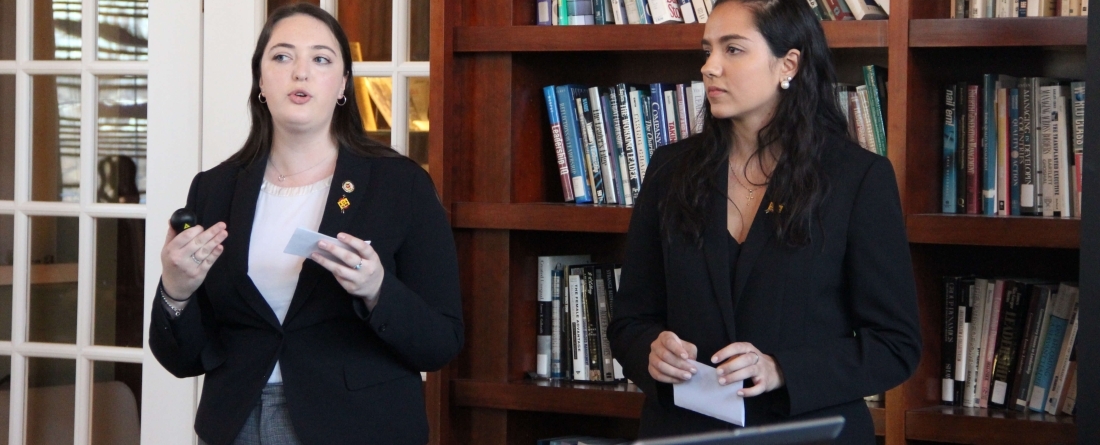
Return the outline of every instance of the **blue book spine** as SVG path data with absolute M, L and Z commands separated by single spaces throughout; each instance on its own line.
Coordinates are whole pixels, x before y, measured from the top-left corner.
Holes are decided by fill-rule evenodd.
M 998 144 L 996 112 L 995 104 L 997 91 L 995 74 L 984 74 L 983 79 L 983 109 L 982 164 L 983 168 L 981 173 L 982 181 L 982 210 L 985 215 L 995 215 L 997 208 L 997 161 L 996 148 Z
M 638 143 L 636 145 L 636 153 L 638 168 L 639 180 L 639 189 L 644 180 L 645 172 L 648 167 L 649 159 L 650 147 L 653 143 L 648 128 L 652 126 L 650 119 L 645 111 L 650 109 L 647 103 L 647 96 L 640 90 L 635 90 L 637 94 L 633 94 L 635 101 L 632 105 L 638 112 L 634 122 L 635 136 Z
M 599 96 L 601 104 L 602 123 L 606 137 L 609 160 L 609 164 L 611 168 L 611 178 L 605 178 L 605 180 L 611 180 L 618 200 L 618 204 L 626 204 L 625 196 L 622 179 L 624 175 L 620 168 L 620 160 L 625 166 L 625 158 L 621 148 L 621 144 L 617 137 L 617 125 L 614 124 L 613 111 L 617 108 L 612 105 L 611 98 L 613 93 L 603 88 L 599 88 Z
M 587 182 L 579 125 L 576 114 L 570 105 L 573 104 L 571 85 L 555 86 L 559 111 L 566 148 L 570 174 L 576 204 L 592 203 L 592 195 Z
M 957 129 L 957 106 L 956 97 L 958 93 L 956 85 L 950 85 L 946 88 L 945 97 L 945 110 L 943 152 L 943 181 L 942 194 L 943 200 L 942 213 L 956 213 L 957 183 L 956 173 Z
M 552 15 L 550 10 L 551 6 L 551 0 L 537 0 L 537 24 L 545 26 L 552 25 L 551 19 Z
M 1029 407 L 1032 411 L 1043 412 L 1050 388 L 1067 325 L 1068 320 L 1051 314 L 1047 334 L 1043 344 L 1040 358 L 1036 368 Z
M 608 200 L 604 183 L 601 159 L 595 134 L 594 121 L 586 88 L 580 91 L 574 91 L 574 94 L 583 94 L 580 96 L 576 96 L 575 99 L 579 104 L 578 109 L 578 115 L 583 117 L 582 125 L 585 136 L 583 139 L 587 152 L 588 160 L 587 165 L 591 172 L 593 180 L 594 194 L 596 198 L 596 203 L 601 204 L 607 204 Z
M 555 147 L 555 154 L 563 189 L 563 193 L 565 201 L 570 202 L 575 200 L 572 186 L 572 182 L 569 170 L 568 154 L 562 133 L 562 128 L 554 86 L 548 86 L 543 88 L 544 96 L 547 106 L 548 115 Z
M 1011 88 L 1008 93 L 1009 95 L 1009 119 L 1010 179 L 1010 215 L 1015 216 L 1021 216 L 1021 203 L 1020 198 L 1021 192 L 1019 152 L 1019 90 L 1016 88 Z
M 650 96 L 652 104 L 650 115 L 653 124 L 655 141 L 656 141 L 654 149 L 669 144 L 669 137 L 667 127 L 668 123 L 666 117 L 666 113 L 664 99 L 664 93 L 666 89 L 664 85 L 659 83 L 650 84 Z

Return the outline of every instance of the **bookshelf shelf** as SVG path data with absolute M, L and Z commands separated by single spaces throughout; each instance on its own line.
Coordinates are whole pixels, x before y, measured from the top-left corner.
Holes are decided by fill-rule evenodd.
M 627 233 L 632 208 L 617 206 L 580 205 L 565 203 L 491 203 L 457 202 L 453 204 L 452 225 L 457 228 L 561 231 L 570 232 Z
M 480 26 L 458 27 L 455 31 L 455 52 L 606 51 L 641 51 L 698 50 L 705 25 L 699 24 L 679 25 L 616 25 L 594 26 Z M 887 20 L 868 21 L 822 22 L 831 48 L 883 48 L 887 46 Z
M 930 214 L 912 214 L 907 217 L 907 226 L 910 243 L 1021 247 L 1031 247 L 1076 249 L 1079 244 L 1080 232 L 1080 218 L 1022 217 L 999 217 L 972 215 Z
M 909 47 L 1014 47 L 1059 46 L 1084 46 L 1086 42 L 1087 17 L 1034 17 L 1027 18 L 951 19 L 923 19 L 910 21 Z
M 1076 427 L 1072 416 L 1057 416 L 1032 412 L 1024 413 L 1011 410 L 967 408 L 940 406 L 936 406 L 908 411 L 906 415 L 906 439 L 914 440 L 961 443 L 978 445 L 995 444 L 1063 444 L 1076 442 Z
M 624 418 L 639 419 L 645 395 L 632 384 L 609 385 L 543 381 L 495 382 L 468 380 L 456 380 L 452 382 L 454 404 L 462 406 L 525 411 L 552 412 Z

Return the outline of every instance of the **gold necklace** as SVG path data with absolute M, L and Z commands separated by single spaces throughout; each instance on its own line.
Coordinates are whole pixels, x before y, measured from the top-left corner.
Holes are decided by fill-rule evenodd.
M 280 182 L 284 181 L 288 177 L 309 171 L 323 164 L 332 159 L 331 157 L 325 159 L 309 168 L 287 175 L 283 175 L 279 170 L 274 164 L 269 156 L 269 165 L 275 170 L 277 175 Z
M 750 200 L 754 199 L 754 193 L 757 188 L 750 188 L 744 185 L 740 180 L 735 172 L 734 163 L 730 161 L 729 165 L 730 173 L 733 177 L 737 183 L 737 184 L 748 191 L 748 197 Z

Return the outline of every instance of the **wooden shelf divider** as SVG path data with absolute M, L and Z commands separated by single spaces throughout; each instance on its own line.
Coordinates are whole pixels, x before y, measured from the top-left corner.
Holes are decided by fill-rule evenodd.
M 906 415 L 906 439 L 913 440 L 961 443 L 977 445 L 1042 444 L 1064 444 L 1076 442 L 1076 427 L 1072 416 L 1055 416 L 1042 413 L 1029 412 L 1025 413 L 1012 410 L 969 408 L 936 406 L 908 411 Z
M 1079 246 L 1080 232 L 1080 218 L 1028 217 L 1001 217 L 974 215 L 932 214 L 912 214 L 907 217 L 908 236 L 910 243 L 1021 247 L 1031 247 L 1075 249 Z
M 455 52 L 470 52 L 621 51 L 658 51 L 699 50 L 704 25 L 699 24 L 675 25 L 564 26 L 476 26 L 458 27 L 455 31 Z M 887 21 L 874 21 L 822 22 L 831 48 L 885 48 L 887 44 Z
M 452 382 L 454 404 L 461 406 L 527 411 L 566 413 L 636 419 L 640 417 L 644 394 L 632 384 L 622 384 L 612 385 L 546 381 L 494 382 L 467 380 L 456 380 Z
M 627 233 L 632 208 L 619 206 L 579 205 L 567 203 L 491 203 L 457 202 L 453 204 L 452 225 L 456 228 L 559 231 L 574 232 L 617 233 Z
M 912 20 L 910 24 L 909 47 L 989 47 L 1082 46 L 1086 44 L 1087 30 L 1087 17 L 1032 17 L 1028 18 L 941 19 Z

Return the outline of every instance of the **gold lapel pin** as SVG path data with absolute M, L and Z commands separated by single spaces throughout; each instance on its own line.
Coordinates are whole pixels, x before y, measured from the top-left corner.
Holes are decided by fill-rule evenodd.
M 775 209 L 775 203 L 773 202 L 769 202 L 769 204 L 765 212 L 766 213 L 771 213 L 776 210 Z M 778 206 L 778 212 L 780 213 L 783 211 L 784 207 L 781 203 Z
M 355 189 L 355 187 L 353 183 L 349 180 L 348 181 L 344 181 L 342 185 L 342 190 L 346 192 L 347 193 L 352 193 Z
M 344 213 L 346 209 L 350 208 L 350 202 L 346 196 L 342 196 L 337 202 L 337 204 L 340 209 L 341 213 Z

